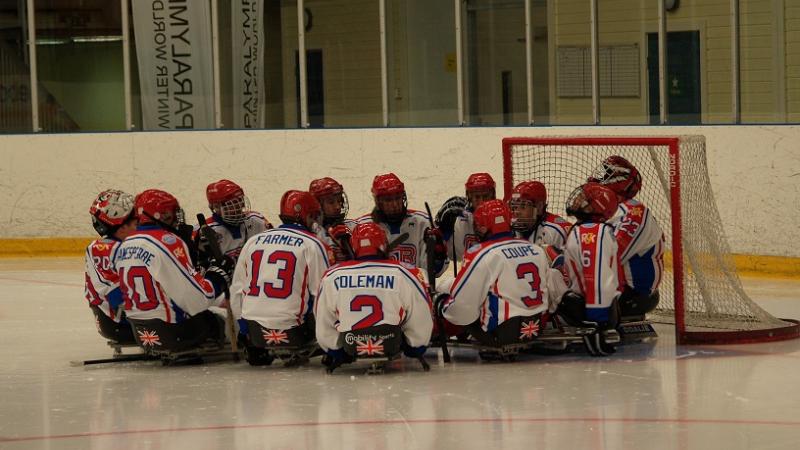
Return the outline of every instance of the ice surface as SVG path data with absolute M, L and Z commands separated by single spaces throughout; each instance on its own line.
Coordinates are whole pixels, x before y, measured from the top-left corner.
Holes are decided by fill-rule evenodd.
M 654 345 L 639 344 L 623 347 L 610 359 L 594 359 L 580 353 L 558 356 L 526 356 L 514 364 L 480 362 L 475 352 L 455 349 L 454 362 L 445 366 L 437 352 L 430 353 L 431 372 L 423 373 L 415 360 L 400 361 L 385 375 L 365 376 L 359 368 L 345 368 L 326 376 L 317 359 L 305 367 L 286 369 L 280 366 L 260 368 L 228 362 L 189 367 L 162 367 L 152 361 L 88 367 L 71 367 L 69 361 L 107 357 L 112 354 L 95 330 L 93 317 L 83 297 L 82 260 L 66 259 L 0 260 L 0 381 L 0 449 L 246 449 L 259 448 L 392 449 L 396 448 L 479 449 L 515 448 L 536 449 L 797 449 L 800 438 L 800 399 L 796 387 L 800 365 L 800 341 L 721 347 L 675 347 L 671 329 L 659 325 L 660 340 Z M 754 298 L 774 315 L 800 318 L 800 281 L 745 279 L 745 287 Z

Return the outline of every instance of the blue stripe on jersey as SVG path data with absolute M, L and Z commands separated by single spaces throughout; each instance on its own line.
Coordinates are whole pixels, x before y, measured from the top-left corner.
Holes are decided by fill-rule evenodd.
M 174 301 L 170 300 L 170 303 L 175 313 L 175 323 L 180 323 L 184 321 L 189 317 Z
M 600 308 L 586 308 L 586 316 L 589 321 L 600 323 L 608 322 L 609 316 L 610 307 L 604 307 Z
M 644 213 L 643 221 L 637 229 L 637 234 L 626 250 L 624 254 L 620 258 L 620 262 L 625 259 L 630 251 L 634 248 L 636 243 L 643 234 L 643 232 L 649 219 L 650 215 L 649 209 L 645 208 Z
M 281 231 L 285 231 L 306 238 L 311 238 L 312 242 L 316 245 L 323 256 L 326 266 L 330 266 L 327 254 L 321 241 L 310 233 L 308 234 L 298 231 L 297 231 L 291 227 L 287 226 L 292 224 L 284 224 L 276 228 L 271 230 Z M 271 231 L 270 229 L 265 232 Z
M 628 263 L 629 265 L 632 279 L 631 286 L 636 292 L 649 296 L 651 293 L 651 289 L 654 283 L 658 269 L 656 266 L 658 264 L 653 259 L 653 255 L 656 249 L 653 247 L 642 256 L 637 255 L 633 256 Z
M 496 329 L 498 325 L 499 317 L 499 304 L 498 297 L 493 293 L 489 291 L 488 296 L 490 316 L 489 321 L 487 325 L 487 331 L 490 332 Z
M 216 292 L 215 292 L 210 295 L 204 290 L 202 288 L 195 279 L 186 272 L 184 267 L 179 263 L 172 253 L 168 251 L 155 239 L 148 235 L 137 235 L 126 239 L 126 241 L 143 240 L 150 242 L 163 253 L 168 256 L 168 258 L 176 267 L 179 271 L 190 283 L 193 286 L 203 294 L 208 300 L 214 300 Z
M 326 275 L 326 278 L 331 276 L 335 273 L 339 271 L 373 267 L 378 267 L 396 269 L 400 271 L 405 277 L 409 279 L 426 302 L 427 304 L 427 297 L 420 281 L 404 268 L 401 266 L 391 264 L 371 263 L 369 264 L 362 264 L 351 266 L 335 268 Z M 320 296 L 322 291 L 320 286 Z
M 520 241 L 516 240 L 511 240 L 507 241 L 504 241 L 485 248 L 481 250 L 480 255 L 474 260 L 465 276 L 460 280 L 456 290 L 453 292 L 453 296 L 457 296 L 459 292 L 473 272 L 475 268 L 486 254 L 488 254 L 490 249 L 497 248 L 504 245 L 513 244 L 520 244 Z
M 115 309 L 123 303 L 123 299 L 121 291 L 119 286 L 108 293 L 107 298 L 109 304 L 111 308 Z

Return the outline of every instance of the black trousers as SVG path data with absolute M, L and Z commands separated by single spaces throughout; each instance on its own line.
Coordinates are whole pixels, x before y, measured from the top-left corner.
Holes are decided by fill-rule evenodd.
M 120 344 L 136 344 L 130 323 L 126 320 L 124 316 L 120 322 L 116 322 L 109 317 L 97 306 L 90 306 L 91 309 L 97 321 L 99 334 L 105 338 Z

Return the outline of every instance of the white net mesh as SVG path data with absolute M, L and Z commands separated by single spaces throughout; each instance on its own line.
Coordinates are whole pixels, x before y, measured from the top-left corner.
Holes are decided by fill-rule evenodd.
M 710 183 L 706 164 L 705 141 L 702 136 L 680 137 L 680 167 L 682 234 L 684 261 L 684 308 L 687 331 L 726 331 L 759 330 L 784 327 L 792 325 L 772 316 L 754 303 L 743 291 L 723 229 Z M 670 166 L 668 145 L 615 145 L 608 144 L 566 145 L 554 141 L 543 144 L 515 144 L 510 147 L 510 173 L 513 185 L 525 180 L 538 180 L 546 185 L 548 192 L 548 211 L 565 216 L 565 200 L 575 187 L 582 184 L 603 159 L 614 154 L 623 156 L 636 166 L 642 175 L 643 185 L 637 198 L 650 208 L 664 231 L 667 247 L 664 276 L 659 289 L 661 296 L 659 307 L 651 316 L 652 320 L 670 322 L 674 320 L 674 274 L 672 266 L 672 231 L 669 170 Z

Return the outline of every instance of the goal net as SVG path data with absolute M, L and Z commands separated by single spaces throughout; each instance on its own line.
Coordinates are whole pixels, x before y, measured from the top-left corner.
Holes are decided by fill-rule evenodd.
M 775 318 L 754 303 L 744 291 L 735 268 L 711 187 L 706 163 L 705 140 L 701 135 L 665 138 L 621 137 L 503 138 L 504 184 L 506 198 L 517 183 L 527 180 L 537 180 L 544 183 L 548 192 L 548 210 L 566 218 L 565 201 L 574 188 L 584 183 L 605 158 L 611 155 L 621 155 L 630 161 L 641 173 L 643 184 L 637 198 L 649 207 L 664 231 L 667 248 L 665 255 L 665 272 L 659 288 L 660 296 L 659 308 L 648 317 L 653 321 L 675 323 L 678 344 L 759 342 L 794 338 L 800 336 L 800 327 L 796 321 Z

